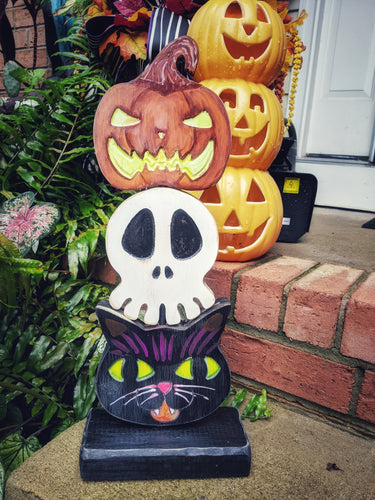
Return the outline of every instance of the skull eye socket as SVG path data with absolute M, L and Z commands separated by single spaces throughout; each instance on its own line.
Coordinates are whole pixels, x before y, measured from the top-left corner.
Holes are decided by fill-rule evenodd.
M 199 230 L 193 219 L 183 210 L 179 209 L 174 212 L 171 223 L 171 248 L 173 256 L 177 259 L 181 259 L 181 260 L 190 258 L 200 251 L 202 244 L 202 238 Z
M 141 209 L 131 220 L 126 228 L 122 238 L 122 246 L 125 251 L 131 255 L 139 259 L 145 259 L 150 257 L 154 254 L 155 230 L 155 225 L 154 218 L 151 211 L 148 209 Z

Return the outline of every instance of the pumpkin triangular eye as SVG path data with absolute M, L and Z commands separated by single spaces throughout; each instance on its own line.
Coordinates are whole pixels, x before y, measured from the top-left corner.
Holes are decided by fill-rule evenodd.
M 177 375 L 185 379 L 191 380 L 194 378 L 192 372 L 193 362 L 192 358 L 188 358 L 180 364 L 176 371 L 175 370 L 176 375 Z
M 154 369 L 147 363 L 141 359 L 137 359 L 138 373 L 136 379 L 138 382 L 144 380 L 145 380 L 153 376 L 155 373 Z
M 239 3 L 235 1 L 235 2 L 230 3 L 230 5 L 228 6 L 224 17 L 233 18 L 242 18 L 243 16 L 241 7 Z
M 108 370 L 108 371 L 110 375 L 115 381 L 119 382 L 123 382 L 124 380 L 122 373 L 122 369 L 125 362 L 126 361 L 122 358 L 123 359 L 119 359 L 112 364 Z
M 140 123 L 140 119 L 139 119 L 128 114 L 119 108 L 116 108 L 116 109 L 113 114 L 111 120 L 111 125 L 115 126 L 116 127 L 125 127 L 133 125 Z
M 207 111 L 203 111 L 194 117 L 187 119 L 184 120 L 183 123 L 191 127 L 198 128 L 211 128 L 212 126 L 212 121 L 210 116 Z
M 203 203 L 207 203 L 220 204 L 221 202 L 220 196 L 216 185 L 215 185 L 210 188 L 205 190 L 204 190 L 199 200 Z
M 212 358 L 210 357 L 206 357 L 204 358 L 206 365 L 207 369 L 207 373 L 206 378 L 208 380 L 215 378 L 217 376 L 221 369 L 220 365 Z
M 264 196 L 256 181 L 253 179 L 249 190 L 246 202 L 264 202 L 266 201 Z

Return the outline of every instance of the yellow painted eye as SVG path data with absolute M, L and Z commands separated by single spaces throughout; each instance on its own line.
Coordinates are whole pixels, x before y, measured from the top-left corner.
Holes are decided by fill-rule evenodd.
M 207 369 L 207 373 L 206 378 L 208 380 L 215 378 L 217 376 L 221 369 L 220 365 L 212 358 L 210 357 L 204 357 Z
M 191 380 L 194 378 L 192 372 L 193 363 L 192 358 L 188 358 L 180 364 L 175 373 L 182 378 Z
M 153 368 L 147 363 L 143 360 L 137 359 L 138 372 L 136 380 L 139 381 L 145 380 L 153 376 L 155 372 Z
M 118 359 L 118 360 L 114 362 L 108 370 L 108 371 L 110 375 L 115 381 L 119 382 L 123 382 L 124 380 L 123 376 L 122 375 L 122 369 L 125 362 L 125 360 L 123 359 Z
M 184 120 L 183 123 L 191 127 L 200 128 L 211 128 L 212 126 L 212 121 L 210 116 L 207 111 L 204 111 L 195 116 L 195 117 Z
M 125 127 L 133 125 L 140 123 L 140 119 L 137 118 L 127 114 L 127 113 L 123 111 L 119 108 L 117 108 L 113 114 L 111 120 L 111 125 L 118 127 Z

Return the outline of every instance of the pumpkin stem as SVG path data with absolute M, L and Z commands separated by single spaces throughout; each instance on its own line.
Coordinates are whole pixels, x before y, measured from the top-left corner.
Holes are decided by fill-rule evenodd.
M 198 61 L 198 48 L 196 42 L 190 37 L 186 36 L 182 36 L 169 43 L 156 57 L 139 77 L 141 80 L 149 80 L 164 87 L 167 93 L 172 87 L 198 85 L 184 76 L 184 73 L 188 75 L 193 75 L 195 71 Z

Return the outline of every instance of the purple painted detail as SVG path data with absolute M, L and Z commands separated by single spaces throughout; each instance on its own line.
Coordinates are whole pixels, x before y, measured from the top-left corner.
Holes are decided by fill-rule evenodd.
M 174 335 L 172 335 L 169 342 L 168 349 L 168 360 L 170 360 L 172 359 L 173 349 Z
M 159 354 L 158 349 L 155 342 L 154 337 L 152 337 L 152 343 L 154 355 L 156 361 L 159 361 L 160 357 L 159 359 Z
M 193 353 L 197 345 L 204 335 L 206 334 L 207 330 L 203 329 L 201 330 L 200 330 L 191 344 L 188 353 L 190 357 Z
M 185 353 L 187 348 L 195 334 L 194 330 L 193 333 L 189 336 L 184 344 L 182 349 L 181 352 L 181 356 L 180 354 L 181 359 L 184 359 L 185 357 Z
M 144 353 L 145 357 L 148 357 L 148 351 L 146 345 L 145 345 L 137 334 L 133 332 L 133 335 L 134 337 L 137 341 L 141 347 Z
M 139 352 L 139 350 L 137 346 L 133 340 L 128 335 L 124 334 L 120 335 L 124 338 L 136 354 L 140 353 Z
M 128 353 L 130 352 L 128 348 L 122 343 L 119 341 L 115 339 L 111 339 L 111 343 L 121 351 L 121 353 L 126 352 L 124 353 Z
M 212 332 L 208 335 L 207 336 L 200 346 L 197 352 L 198 356 L 204 348 L 212 339 L 217 333 L 218 331 L 218 329 Z M 215 343 L 215 346 L 219 344 Z M 211 352 L 211 349 L 210 350 Z
M 119 356 L 120 356 L 124 353 L 120 350 L 113 350 L 115 351 L 111 351 L 111 354 Z
M 206 354 L 210 354 L 211 352 L 219 347 L 219 343 L 217 342 L 213 344 L 206 352 Z
M 160 335 L 160 351 L 161 359 L 164 363 L 166 360 L 166 340 L 162 332 Z

